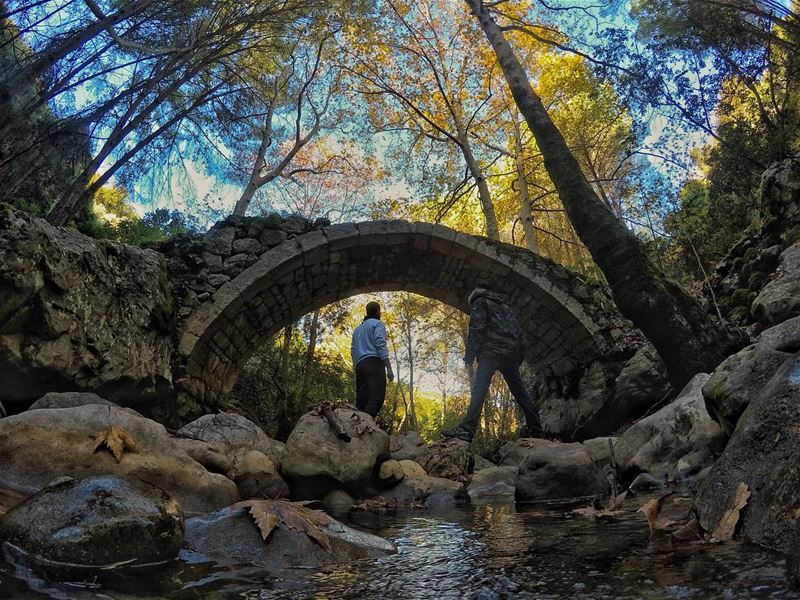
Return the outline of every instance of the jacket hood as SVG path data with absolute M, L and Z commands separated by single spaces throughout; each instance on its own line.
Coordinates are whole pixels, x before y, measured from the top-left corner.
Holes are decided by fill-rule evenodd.
M 485 288 L 477 287 L 469 294 L 468 302 L 471 306 L 477 299 L 484 298 L 491 301 L 499 303 L 504 303 L 503 297 L 499 294 L 491 290 Z

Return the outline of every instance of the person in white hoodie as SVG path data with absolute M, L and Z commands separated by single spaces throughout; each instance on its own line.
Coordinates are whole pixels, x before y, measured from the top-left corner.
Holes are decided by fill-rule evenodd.
M 385 326 L 381 319 L 381 307 L 379 303 L 373 301 L 366 304 L 366 314 L 363 321 L 353 332 L 351 346 L 351 354 L 356 376 L 356 407 L 360 410 L 376 417 L 385 401 L 386 381 L 393 381 L 394 375 L 389 358 Z

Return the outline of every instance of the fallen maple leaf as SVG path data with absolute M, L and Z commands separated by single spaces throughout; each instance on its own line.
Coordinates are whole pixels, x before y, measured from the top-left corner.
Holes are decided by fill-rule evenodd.
M 611 500 L 611 501 L 607 510 L 612 511 L 616 511 L 620 509 L 627 495 L 627 489 Z
M 670 492 L 660 497 L 650 500 L 640 507 L 637 512 L 642 512 L 648 523 L 650 535 L 649 534 L 648 541 L 652 539 L 657 519 L 664 505 L 666 498 L 674 494 L 674 492 Z
M 740 516 L 740 512 L 747 504 L 751 494 L 747 484 L 741 481 L 734 497 L 733 506 L 727 510 L 712 534 L 712 540 L 717 542 L 726 541 L 732 539 Z
M 111 425 L 94 436 L 94 452 L 96 452 L 104 447 L 110 451 L 114 456 L 118 464 L 124 452 L 138 452 L 138 446 L 134 438 L 121 426 Z
M 247 507 L 264 541 L 268 538 L 277 525 L 282 524 L 288 529 L 305 533 L 309 537 L 323 547 L 328 552 L 332 552 L 328 535 L 320 528 L 334 522 L 332 518 L 322 511 L 309 508 L 310 502 L 292 502 L 284 500 L 260 499 L 251 499 L 234 504 L 235 507 Z

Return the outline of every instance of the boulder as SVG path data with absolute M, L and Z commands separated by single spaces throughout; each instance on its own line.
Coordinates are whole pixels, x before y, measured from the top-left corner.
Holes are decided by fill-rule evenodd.
M 207 512 L 239 500 L 236 485 L 225 476 L 209 472 L 182 450 L 163 426 L 128 409 L 101 405 L 85 405 L 73 408 L 29 410 L 0 420 L 0 486 L 29 495 L 36 492 L 54 479 L 64 476 L 82 478 L 98 475 L 125 475 L 144 480 L 163 489 L 178 501 L 184 512 Z M 111 425 L 124 428 L 136 441 L 137 451 L 124 453 L 118 463 L 109 451 L 95 451 L 94 436 Z
M 648 473 L 639 473 L 630 485 L 629 489 L 634 492 L 646 492 L 662 488 L 667 484 L 667 480 L 661 480 L 657 479 Z
M 709 379 L 709 374 L 698 374 L 689 382 L 672 403 L 636 423 L 619 436 L 615 445 L 615 451 L 617 462 L 624 473 L 630 475 L 646 472 L 658 478 L 666 476 L 670 479 L 687 477 L 712 462 L 724 445 L 725 436 L 717 423 L 713 421 L 707 412 L 701 390 Z M 679 462 L 685 457 L 692 457 L 691 467 L 687 470 L 680 471 Z
M 794 317 L 800 316 L 800 241 L 786 249 L 780 256 L 780 262 L 775 278 L 764 287 L 752 303 L 751 311 L 756 320 L 763 324 L 770 325 L 778 324 Z
M 517 479 L 519 474 L 519 467 L 512 465 L 508 466 L 497 466 L 480 470 L 474 473 L 467 487 L 467 494 L 471 503 L 480 503 L 500 501 L 512 502 L 515 500 Z
M 480 455 L 475 455 L 475 460 L 474 467 L 473 471 L 476 472 L 483 469 L 495 467 L 496 466 L 494 463 Z
M 596 406 L 593 414 L 586 416 L 576 429 L 574 436 L 578 439 L 606 435 L 615 431 L 624 423 L 641 416 L 652 406 L 665 398 L 671 389 L 663 362 L 650 344 L 644 344 L 623 366 L 613 383 L 611 395 Z
M 268 437 L 260 427 L 246 417 L 233 413 L 218 413 L 205 415 L 180 428 L 177 433 L 178 436 L 208 442 L 224 449 L 233 463 L 234 470 L 249 450 L 255 450 L 269 457 L 276 467 L 280 468 L 285 447 L 283 443 Z
M 226 475 L 232 470 L 233 464 L 229 456 L 224 450 L 217 446 L 198 440 L 183 438 L 175 438 L 174 441 L 177 447 L 199 463 L 210 472 Z
M 474 469 L 475 456 L 470 452 L 470 443 L 457 439 L 445 439 L 424 449 L 418 456 L 416 461 L 430 476 L 450 479 L 455 481 L 464 480 Z
M 390 450 L 391 458 L 398 460 L 415 460 L 419 455 L 427 446 L 420 436 L 418 432 L 414 431 L 395 433 L 390 436 Z
M 781 365 L 789 358 L 791 354 L 775 350 L 767 344 L 756 343 L 749 346 L 728 358 L 718 366 L 702 390 L 706 408 L 710 416 L 719 424 L 726 436 L 731 436 L 738 420 L 752 398 L 759 393 Z
M 740 514 L 738 530 L 743 538 L 782 552 L 800 547 L 800 353 L 797 353 L 780 367 L 772 378 L 749 404 L 740 419 L 723 453 L 699 488 L 696 503 L 702 526 L 709 532 L 717 527 L 727 510 L 732 508 L 737 489 L 741 483 L 747 485 L 752 494 L 745 509 Z
M 174 328 L 173 304 L 164 257 L 156 251 L 106 240 L 95 240 L 69 227 L 54 227 L 42 220 L 5 206 L 0 209 L 0 291 L 0 379 L 3 383 L 2 395 L 4 404 L 28 403 L 53 390 L 91 390 L 118 404 L 133 406 L 140 410 L 161 408 L 172 389 L 172 363 Z
M 355 504 L 353 497 L 343 490 L 334 490 L 330 492 L 323 498 L 322 503 L 329 512 L 338 513 L 348 512 Z
M 161 563 L 176 558 L 183 542 L 183 517 L 178 504 L 161 489 L 140 480 L 111 476 L 99 476 L 79 480 L 68 479 L 46 487 L 16 506 L 0 518 L 0 537 L 29 553 L 47 560 L 84 566 L 105 566 L 123 563 L 127 566 Z
M 245 454 L 234 475 L 234 480 L 242 498 L 269 498 L 274 499 L 288 497 L 290 492 L 288 486 L 279 473 L 273 462 L 264 454 L 254 449 Z
M 265 541 L 246 508 L 233 506 L 205 515 L 191 518 L 186 521 L 185 546 L 217 563 L 252 563 L 273 572 L 279 572 L 292 567 L 314 567 L 363 559 L 372 559 L 395 553 L 396 549 L 392 543 L 379 537 L 350 528 L 335 520 L 330 524 L 319 527 L 330 539 L 331 549 L 330 553 L 304 532 L 290 529 L 280 522 Z
M 593 462 L 601 468 L 610 463 L 610 457 L 609 440 L 614 446 L 617 442 L 617 437 L 599 437 L 585 440 L 581 443 Z
M 424 504 L 427 508 L 448 508 L 462 503 L 467 499 L 463 484 L 448 479 L 424 475 L 411 477 L 407 476 L 399 485 L 381 494 L 383 498 L 396 502 L 400 505 Z
M 300 499 L 323 498 L 331 489 L 344 488 L 357 498 L 364 492 L 378 464 L 389 455 L 389 436 L 376 426 L 372 417 L 367 414 L 348 407 L 338 407 L 333 411 L 352 440 L 348 442 L 341 441 L 326 419 L 313 411 L 302 416 L 287 440 L 281 471 L 291 486 L 293 496 Z
M 396 460 L 389 460 L 382 463 L 378 472 L 378 479 L 382 485 L 391 487 L 401 482 L 405 477 L 405 473 L 402 465 Z
M 29 408 L 30 410 L 41 409 L 64 408 L 69 408 L 91 404 L 96 404 L 108 406 L 115 406 L 115 404 L 102 398 L 96 394 L 87 392 L 51 392 L 46 394 L 33 403 Z
M 517 466 L 519 470 L 516 486 L 518 500 L 535 501 L 592 496 L 607 493 L 608 484 L 602 470 L 595 465 L 581 443 L 569 443 L 565 444 L 538 439 L 523 439 L 508 443 L 501 448 L 501 466 Z
M 428 475 L 423 468 L 419 464 L 414 461 L 408 460 L 402 460 L 398 462 L 403 470 L 404 478 L 412 478 L 425 477 Z

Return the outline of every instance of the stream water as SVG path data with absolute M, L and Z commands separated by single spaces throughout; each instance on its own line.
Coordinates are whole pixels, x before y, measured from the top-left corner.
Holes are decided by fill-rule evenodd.
M 556 599 L 562 598 L 593 599 L 798 598 L 800 594 L 788 586 L 784 558 L 756 546 L 742 543 L 671 545 L 668 537 L 658 533 L 648 542 L 648 528 L 642 514 L 635 511 L 648 497 L 628 498 L 619 517 L 605 522 L 574 514 L 569 505 L 487 505 L 443 512 L 413 511 L 387 515 L 353 512 L 344 519 L 349 524 L 395 541 L 399 554 L 380 559 L 312 570 L 287 570 L 275 577 L 252 565 L 223 566 L 206 563 L 186 554 L 180 562 L 157 573 L 118 575 L 67 582 L 47 581 L 20 567 L 0 561 L 0 598 L 130 598 L 347 599 L 473 598 L 479 600 L 506 598 Z M 679 520 L 687 514 L 691 501 L 688 494 L 677 494 L 667 503 L 661 517 Z

